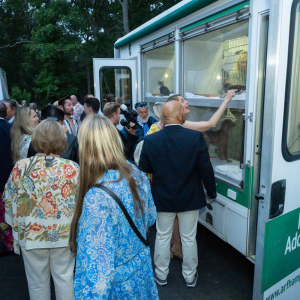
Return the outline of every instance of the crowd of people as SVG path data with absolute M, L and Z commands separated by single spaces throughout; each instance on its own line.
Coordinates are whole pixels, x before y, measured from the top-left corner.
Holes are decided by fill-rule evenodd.
M 0 183 L 0 255 L 12 253 L 22 254 L 31 299 L 50 299 L 50 274 L 54 280 L 56 299 L 158 299 L 157 285 L 167 285 L 170 259 L 174 254 L 182 259 L 182 274 L 188 287 L 195 287 L 198 279 L 197 267 L 198 263 L 196 238 L 199 209 L 206 205 L 206 197 L 212 202 L 216 196 L 215 179 L 206 144 L 202 132 L 216 126 L 231 99 L 235 94 L 235 90 L 229 90 L 222 104 L 209 121 L 190 122 L 186 120 L 189 112 L 188 102 L 180 94 L 169 97 L 166 103 L 156 103 L 153 108 L 157 119 L 149 116 L 147 103 L 139 102 L 134 105 L 138 116 L 120 131 L 118 127 L 123 107 L 117 101 L 105 103 L 102 114 L 99 100 L 92 95 L 85 96 L 83 105 L 79 103 L 75 95 L 63 98 L 42 108 L 39 120 L 35 105 L 18 105 L 13 99 L 0 100 L 0 158 L 1 162 Z M 156 232 L 154 261 L 155 269 L 153 273 L 147 231 L 156 221 Z

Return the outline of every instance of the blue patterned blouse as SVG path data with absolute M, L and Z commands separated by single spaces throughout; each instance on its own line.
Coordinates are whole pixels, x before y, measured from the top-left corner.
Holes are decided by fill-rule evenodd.
M 135 234 L 117 203 L 105 192 L 98 188 L 91 188 L 85 196 L 83 205 L 82 214 L 79 221 L 77 241 L 78 245 L 75 279 L 75 299 L 131 299 L 158 299 L 158 293 L 154 280 L 150 252 L 150 248 L 145 246 Z M 138 183 L 140 199 L 144 202 L 144 222 L 142 216 L 135 217 L 132 196 L 125 178 L 118 182 L 104 184 L 109 188 L 119 197 L 141 234 L 146 238 L 146 231 L 145 224 L 147 228 L 154 224 L 156 217 L 156 210 L 151 193 L 149 183 L 145 175 L 134 166 L 132 166 L 142 177 L 138 180 L 136 175 L 132 174 Z M 103 182 L 114 181 L 119 178 L 119 171 L 109 170 L 98 183 Z

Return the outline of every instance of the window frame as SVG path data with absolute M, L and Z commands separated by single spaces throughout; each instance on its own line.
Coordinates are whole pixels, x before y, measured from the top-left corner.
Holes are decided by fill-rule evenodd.
M 101 104 L 103 104 L 102 91 L 102 81 L 103 75 L 102 70 L 105 69 L 125 69 L 129 70 L 129 75 L 130 93 L 130 109 L 132 109 L 132 96 L 133 92 L 132 83 L 132 71 L 130 67 L 126 66 L 104 66 L 99 69 L 99 75 L 100 93 L 100 107 L 101 111 L 103 111 L 104 105 Z M 116 98 L 116 95 L 115 96 Z
M 291 92 L 291 85 L 292 75 L 293 63 L 294 47 L 295 37 L 296 15 L 297 11 L 296 11 L 298 4 L 300 8 L 300 0 L 294 0 L 291 7 L 290 28 L 290 32 L 288 48 L 288 62 L 287 66 L 286 87 L 285 95 L 284 112 L 283 124 L 282 145 L 282 154 L 284 158 L 287 162 L 291 162 L 300 159 L 300 151 L 293 153 L 289 151 L 287 142 L 288 136 L 289 115 L 291 99 L 290 100 Z
M 185 56 L 185 43 L 190 40 L 194 39 L 194 38 L 203 36 L 212 32 L 232 25 L 237 24 L 244 21 L 248 21 L 248 37 L 250 28 L 249 23 L 250 22 L 249 15 L 247 15 L 243 18 L 237 19 L 232 22 L 224 22 L 219 26 L 214 27 L 207 30 L 201 31 L 197 31 L 197 34 L 189 35 L 188 36 L 182 35 L 181 40 L 181 80 L 181 91 L 183 95 L 186 91 L 185 88 L 185 72 L 184 68 Z M 226 107 L 231 108 L 233 108 L 240 109 L 240 106 L 243 101 L 246 108 L 246 100 L 235 100 L 235 102 L 230 102 L 228 106 Z M 195 105 L 198 106 L 208 106 L 210 105 L 205 105 L 201 104 L 203 105 Z M 247 67 L 246 74 L 248 71 L 248 65 Z M 210 102 L 211 102 L 211 99 L 207 98 Z M 201 26 L 199 26 L 200 28 L 201 30 Z M 248 51 L 249 53 L 249 49 L 248 47 Z M 249 59 L 249 55 L 248 53 L 248 57 Z M 237 104 L 236 108 L 235 104 Z M 233 14 L 228 14 L 231 15 Z M 193 105 L 195 104 L 190 104 Z
M 174 46 L 174 58 L 175 56 L 175 40 L 171 39 L 168 39 L 170 40 L 166 43 L 162 44 L 158 46 L 155 43 L 151 42 L 152 45 L 153 43 L 154 47 L 152 48 L 147 48 L 146 50 L 142 51 L 141 50 L 141 54 L 142 78 L 142 99 L 149 104 L 150 103 L 154 103 L 158 101 L 163 101 L 166 100 L 161 97 L 153 97 L 153 99 L 147 99 L 145 91 L 146 89 L 146 79 L 145 81 L 147 69 L 145 66 L 146 64 L 146 54 L 150 52 L 173 44 Z M 174 91 L 176 88 L 175 71 L 176 65 L 174 62 Z M 151 43 L 150 42 L 148 43 L 149 44 Z
M 181 52 L 181 92 L 184 96 L 185 91 L 184 78 L 184 56 L 185 58 L 184 49 L 184 43 L 196 37 L 202 36 L 219 29 L 246 21 L 248 22 L 248 37 L 250 33 L 250 18 L 249 9 L 248 7 L 243 10 L 242 15 L 239 15 L 241 11 L 237 11 L 229 14 L 222 18 L 217 18 L 213 25 L 210 24 L 210 22 L 203 24 L 185 32 L 180 32 Z M 242 158 L 243 164 L 242 162 L 243 167 L 241 167 L 242 171 L 242 179 L 239 183 L 227 177 L 223 177 L 214 170 L 215 176 L 217 181 L 222 183 L 229 187 L 233 188 L 238 191 L 243 192 L 245 191 L 245 176 L 246 176 L 244 164 L 245 164 L 245 155 L 246 151 L 243 148 Z M 244 102 L 244 114 L 246 114 L 248 102 L 247 95 L 245 100 L 234 100 L 239 102 L 235 108 L 235 103 L 230 102 L 227 108 L 239 109 L 240 102 Z M 189 104 L 192 106 L 207 107 L 207 105 L 201 105 Z M 243 143 L 245 143 L 246 136 L 245 136 Z M 249 57 L 249 47 L 248 49 L 248 59 Z M 247 75 L 248 71 L 249 66 L 247 66 Z M 246 129 L 245 129 L 245 135 L 246 135 Z

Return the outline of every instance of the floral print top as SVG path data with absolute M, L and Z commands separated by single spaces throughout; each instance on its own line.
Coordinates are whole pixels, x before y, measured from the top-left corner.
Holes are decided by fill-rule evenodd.
M 74 110 L 74 117 L 80 125 L 81 121 L 80 119 L 82 112 L 83 114 L 84 108 L 84 106 L 82 105 L 78 102 L 74 107 L 73 112 Z
M 5 187 L 3 198 L 5 201 L 5 221 L 13 227 L 14 247 L 15 253 L 20 254 L 19 246 L 25 247 L 26 250 L 41 248 L 49 248 L 64 247 L 68 246 L 70 227 L 74 211 L 76 187 L 79 173 L 79 166 L 74 162 L 59 157 L 45 156 L 36 156 L 21 160 L 16 163 Z
M 149 130 L 146 135 L 149 135 L 159 131 L 163 129 L 163 125 L 159 122 L 152 124 Z M 147 173 L 146 175 L 150 183 L 151 185 L 152 183 L 153 175 L 151 173 Z
M 147 300 L 158 299 L 158 293 L 154 279 L 150 251 L 150 247 L 145 246 L 134 232 L 116 201 L 108 194 L 102 190 L 94 187 L 89 190 L 84 198 L 82 212 L 78 225 L 77 244 L 78 242 L 74 288 L 75 292 L 75 299 L 82 299 L 86 300 L 93 299 L 120 299 L 124 300 L 139 299 Z M 124 178 L 119 181 L 120 171 L 112 170 L 107 171 L 98 183 L 102 182 L 118 196 L 141 234 L 145 237 L 147 228 L 154 224 L 157 215 L 148 180 L 135 166 L 131 165 L 135 172 L 131 174 L 136 180 L 139 187 L 138 192 L 144 206 L 144 212 L 143 216 L 134 213 L 133 201 L 129 186 Z M 140 179 L 135 175 L 140 174 Z
M 159 131 L 162 130 L 163 127 L 161 123 L 159 122 L 152 124 L 149 130 L 146 135 L 150 135 L 151 134 Z

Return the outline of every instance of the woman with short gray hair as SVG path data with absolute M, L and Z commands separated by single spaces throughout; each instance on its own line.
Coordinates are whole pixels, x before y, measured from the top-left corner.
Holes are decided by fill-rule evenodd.
M 79 169 L 78 165 L 72 161 L 58 157 L 67 150 L 67 137 L 63 128 L 59 123 L 52 120 L 44 120 L 34 129 L 32 137 L 32 144 L 39 153 L 32 157 L 20 160 L 15 164 L 5 188 L 4 195 L 6 215 L 4 220 L 13 227 L 14 247 L 15 253 L 20 254 L 20 246 L 22 252 L 31 300 L 44 299 L 50 299 L 50 274 L 52 275 L 55 286 L 56 299 L 67 300 L 74 299 L 73 284 L 73 274 L 75 262 L 71 255 L 70 249 L 68 245 L 70 228 L 75 204 L 75 194 Z

